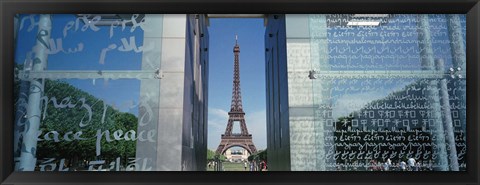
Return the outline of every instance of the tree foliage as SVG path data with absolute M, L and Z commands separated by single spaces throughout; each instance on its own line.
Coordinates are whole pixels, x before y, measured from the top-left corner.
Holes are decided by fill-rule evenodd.
M 115 140 L 113 132 L 120 130 L 120 132 L 125 133 L 130 130 L 137 131 L 138 118 L 134 115 L 130 113 L 121 112 L 108 105 L 98 98 L 63 81 L 54 80 L 44 80 L 44 93 L 41 102 L 41 115 L 40 130 L 42 133 L 38 138 L 40 139 L 37 144 L 37 159 L 42 160 L 48 158 L 65 159 L 70 163 L 80 163 L 84 160 L 88 161 L 93 160 L 99 160 L 114 161 L 118 156 L 123 160 L 131 157 L 135 157 L 136 145 L 136 140 Z M 111 141 L 106 140 L 107 136 L 103 135 L 101 141 L 101 154 L 96 157 L 96 136 L 98 131 L 104 132 L 108 130 Z M 16 80 L 15 85 L 15 100 L 18 100 L 18 89 L 20 80 Z M 83 140 L 74 139 L 73 135 L 80 131 L 82 132 L 81 137 Z M 73 139 L 73 141 L 64 140 L 64 134 L 72 132 L 67 138 Z M 91 107 L 91 120 L 89 121 L 90 113 L 83 105 Z M 54 141 L 55 134 L 51 131 L 57 132 L 59 141 Z M 45 140 L 45 138 L 50 138 L 50 140 Z M 81 98 L 85 99 L 84 103 Z
M 207 149 L 207 161 L 211 161 L 215 160 L 215 156 L 217 155 L 216 152 L 209 149 Z M 226 156 L 222 155 L 219 155 L 219 157 L 221 161 L 225 161 L 226 160 Z
M 256 160 L 263 161 L 267 161 L 267 150 L 261 150 L 253 154 L 248 157 L 248 161 Z

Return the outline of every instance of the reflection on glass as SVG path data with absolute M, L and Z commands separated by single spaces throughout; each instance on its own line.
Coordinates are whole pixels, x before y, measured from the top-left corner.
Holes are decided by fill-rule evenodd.
M 299 107 L 313 106 L 313 116 L 305 116 L 310 110 L 305 108 L 303 112 L 290 114 L 292 170 L 339 171 L 466 171 L 465 156 L 466 152 L 465 129 L 466 122 L 465 56 L 465 15 L 409 15 L 373 14 L 330 14 L 328 15 L 312 15 L 292 16 L 291 21 L 305 19 L 308 39 L 298 39 L 299 28 L 289 28 L 287 23 L 287 45 L 289 68 L 289 104 Z M 305 76 L 305 70 L 309 75 L 307 79 L 297 75 Z M 306 81 L 314 81 L 311 86 Z M 293 36 L 288 38 L 289 30 Z
M 271 44 L 277 53 L 267 51 L 267 88 L 268 103 L 269 107 L 278 107 L 277 112 L 267 111 L 270 120 L 268 138 L 282 140 L 268 143 L 288 146 L 289 150 L 267 148 L 268 156 L 289 156 L 289 164 L 280 170 L 304 171 L 466 171 L 466 67 L 465 42 L 466 15 L 362 14 L 324 14 L 320 15 L 285 15 L 285 27 L 266 30 L 285 29 L 286 35 L 277 34 L 275 43 Z M 197 20 L 195 15 L 180 16 L 184 22 L 178 23 L 178 16 L 165 21 L 163 15 L 116 14 L 94 15 L 77 14 L 73 15 L 19 15 L 15 62 L 15 91 L 14 154 L 16 171 L 122 171 L 203 170 L 207 168 L 207 155 L 212 159 L 215 154 L 206 152 L 206 86 L 204 80 L 208 74 L 208 58 L 203 53 L 208 51 L 207 35 L 193 30 L 206 29 L 208 23 Z M 273 171 L 284 162 L 270 158 L 264 165 Z M 279 51 L 277 47 L 283 43 L 282 39 L 286 40 L 286 51 Z M 286 57 L 286 67 L 276 61 Z M 288 82 L 288 89 L 279 83 L 282 79 Z M 221 156 L 215 156 L 216 162 L 221 162 Z M 288 103 L 280 106 L 278 101 Z M 167 43 L 162 51 L 162 42 Z M 280 115 L 279 110 L 289 115 Z
M 123 17 L 111 15 L 78 15 L 19 15 L 19 24 L 16 50 L 15 107 L 16 112 L 14 153 L 15 159 L 15 170 L 22 171 L 143 171 L 152 169 L 147 165 L 152 159 L 140 158 L 145 155 L 137 152 L 137 148 L 147 148 L 156 145 L 156 117 L 152 102 L 158 99 L 158 87 L 151 82 L 158 82 L 159 74 L 158 65 L 145 54 L 159 46 L 152 42 L 147 45 L 143 44 L 144 31 L 148 26 L 140 21 L 146 16 L 134 15 Z M 145 88 L 145 83 L 153 84 Z M 142 60 L 149 60 L 144 63 L 142 68 Z M 146 93 L 147 89 L 154 92 Z

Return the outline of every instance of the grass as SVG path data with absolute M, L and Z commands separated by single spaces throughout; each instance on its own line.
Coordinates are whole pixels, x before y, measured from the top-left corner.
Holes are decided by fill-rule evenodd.
M 228 162 L 224 162 L 222 163 L 224 171 L 245 171 L 244 164 L 245 163 L 234 163 Z M 207 171 L 213 171 L 213 167 L 209 169 L 207 165 Z M 247 171 L 249 170 L 247 166 Z
M 244 163 L 235 163 L 225 162 L 223 163 L 224 171 L 246 171 L 244 167 Z M 248 169 L 248 164 L 247 166 L 247 171 Z

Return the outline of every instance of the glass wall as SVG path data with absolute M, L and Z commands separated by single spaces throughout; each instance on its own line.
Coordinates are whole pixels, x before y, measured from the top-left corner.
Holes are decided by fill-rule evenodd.
M 321 15 L 287 15 L 286 21 L 287 39 L 287 52 L 289 87 L 289 106 L 291 110 L 300 110 L 295 112 L 290 111 L 291 170 L 342 171 L 466 171 L 465 156 L 466 152 L 465 129 L 466 124 L 465 47 L 466 17 L 461 15 L 333 14 Z
M 186 170 L 201 170 L 205 163 L 205 152 L 199 151 L 202 146 L 206 146 L 205 122 L 203 118 L 205 114 L 203 104 L 207 88 L 203 88 L 205 75 L 201 69 L 206 67 L 207 55 L 191 52 L 208 46 L 208 42 L 201 41 L 198 32 L 207 35 L 203 16 L 200 21 L 195 21 L 195 15 L 109 14 L 88 15 L 84 14 L 65 14 L 43 15 L 18 15 L 18 32 L 16 36 L 15 65 L 15 118 L 14 151 L 16 171 L 137 171 Z M 198 44 L 187 48 L 187 42 Z

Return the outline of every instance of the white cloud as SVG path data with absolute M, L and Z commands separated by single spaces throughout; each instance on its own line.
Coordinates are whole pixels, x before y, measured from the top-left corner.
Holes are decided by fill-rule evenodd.
M 212 116 L 216 116 L 222 118 L 228 119 L 228 112 L 222 109 L 214 108 L 209 108 L 209 116 L 212 115 Z
M 335 120 L 339 118 L 339 117 L 346 116 L 354 111 L 358 110 L 362 108 L 368 103 L 374 100 L 381 99 L 381 98 L 387 96 L 381 91 L 372 91 L 368 92 L 359 93 L 344 95 L 338 99 L 332 111 L 332 115 Z
M 332 111 L 332 116 L 335 120 L 343 116 L 347 116 L 354 111 L 358 110 L 362 108 L 367 104 L 375 100 L 381 99 L 387 96 L 389 93 L 403 89 L 406 86 L 412 83 L 411 81 L 400 81 L 399 84 L 391 88 L 381 90 L 365 92 L 358 93 L 348 94 L 342 96 L 337 99 L 336 104 Z
M 260 110 L 262 111 L 253 112 L 249 114 L 246 115 L 246 122 L 249 133 L 252 134 L 254 144 L 256 145 L 257 150 L 264 149 L 266 149 L 267 138 L 266 127 L 266 110 Z
M 208 112 L 208 148 L 211 149 L 215 151 L 218 146 L 221 139 L 221 133 L 222 135 L 225 131 L 228 119 L 228 112 L 224 110 L 216 108 L 213 108 L 209 107 Z

